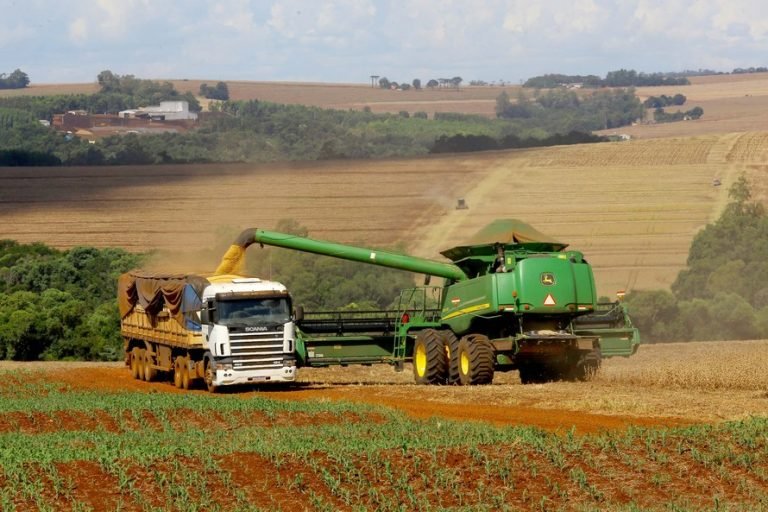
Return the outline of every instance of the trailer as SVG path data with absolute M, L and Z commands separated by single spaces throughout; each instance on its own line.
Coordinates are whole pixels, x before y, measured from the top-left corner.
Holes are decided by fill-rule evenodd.
M 151 381 L 161 376 L 171 379 L 176 387 L 186 389 L 201 381 L 212 392 L 223 386 L 269 382 L 293 382 L 296 377 L 296 335 L 290 295 L 283 284 L 235 275 L 157 274 L 136 270 L 121 275 L 118 284 L 118 299 L 126 364 L 136 379 Z

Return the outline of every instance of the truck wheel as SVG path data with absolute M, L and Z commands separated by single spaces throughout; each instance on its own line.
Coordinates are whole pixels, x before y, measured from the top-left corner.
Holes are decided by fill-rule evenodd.
M 134 347 L 130 353 L 130 368 L 133 378 L 138 380 L 141 378 L 140 371 L 140 356 L 138 347 Z
M 210 393 L 216 393 L 218 390 L 218 386 L 214 385 L 215 375 L 215 366 L 210 358 L 205 358 L 205 382 L 207 389 Z
M 148 382 L 152 381 L 156 376 L 157 372 L 153 367 L 153 362 L 151 352 L 145 350 L 144 365 L 143 363 L 144 371 L 143 379 Z
M 191 381 L 189 373 L 189 357 L 182 357 L 182 389 L 189 390 L 190 388 Z
M 145 367 L 146 349 L 138 349 L 137 361 L 138 373 L 138 380 L 144 380 L 145 374 Z
M 442 384 L 446 382 L 447 372 L 447 359 L 443 341 L 439 332 L 434 329 L 426 329 L 418 333 L 415 342 L 413 350 L 413 363 L 414 379 L 417 384 Z
M 442 330 L 440 334 L 443 342 L 448 364 L 447 365 L 447 384 L 459 384 L 459 365 L 458 348 L 459 340 L 451 330 Z
M 461 338 L 458 345 L 458 382 L 462 385 L 472 385 L 489 384 L 493 381 L 494 371 L 495 356 L 493 347 L 488 338 L 483 335 L 468 335 Z
M 181 389 L 183 382 L 183 374 L 184 366 L 183 357 L 178 356 L 174 359 L 174 363 L 173 378 L 175 387 Z

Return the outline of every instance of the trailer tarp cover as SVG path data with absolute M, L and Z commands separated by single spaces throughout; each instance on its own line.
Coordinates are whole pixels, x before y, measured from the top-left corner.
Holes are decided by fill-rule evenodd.
M 133 271 L 121 275 L 118 282 L 118 302 L 121 318 L 129 314 L 138 303 L 149 315 L 156 315 L 166 305 L 171 314 L 180 324 L 192 329 L 199 328 L 199 324 L 195 325 L 190 325 L 190 315 L 184 314 L 200 310 L 203 289 L 211 283 L 205 278 L 197 275 L 152 273 L 141 271 Z
M 445 256 L 455 261 L 474 252 L 471 248 L 480 247 L 492 247 L 497 244 L 510 245 L 523 245 L 533 250 L 556 251 L 561 251 L 566 248 L 567 244 L 558 241 L 542 233 L 526 223 L 516 219 L 497 219 L 479 231 L 464 243 L 460 245 L 440 252 Z

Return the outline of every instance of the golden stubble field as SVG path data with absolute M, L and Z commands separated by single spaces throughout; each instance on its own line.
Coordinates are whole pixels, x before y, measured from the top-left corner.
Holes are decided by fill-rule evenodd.
M 685 264 L 691 239 L 708 222 L 715 219 L 727 201 L 727 187 L 743 171 L 757 184 L 757 195 L 764 198 L 768 131 L 523 150 L 396 160 L 250 165 L 210 165 L 131 167 L 3 169 L 0 173 L 0 236 L 27 243 L 37 241 L 64 248 L 80 245 L 123 247 L 132 251 L 167 250 L 179 253 L 208 248 L 213 254 L 203 270 L 213 267 L 229 239 L 247 227 L 273 228 L 279 219 L 291 218 L 308 227 L 312 237 L 377 246 L 403 245 L 410 253 L 439 259 L 439 250 L 460 243 L 494 218 L 518 218 L 584 252 L 594 267 L 600 294 L 611 295 L 617 290 L 668 287 Z M 457 198 L 465 198 L 469 210 L 455 210 Z M 712 186 L 714 177 L 722 180 L 722 186 Z

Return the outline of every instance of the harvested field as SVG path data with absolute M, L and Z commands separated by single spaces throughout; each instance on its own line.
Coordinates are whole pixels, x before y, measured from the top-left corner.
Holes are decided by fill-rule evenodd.
M 585 145 L 399 160 L 252 165 L 201 165 L 141 167 L 0 169 L 0 237 L 26 242 L 40 241 L 63 249 L 77 245 L 118 246 L 137 251 L 157 249 L 181 253 L 193 248 L 210 250 L 210 257 L 193 270 L 211 270 L 234 235 L 249 226 L 272 228 L 279 219 L 291 218 L 308 227 L 312 237 L 377 246 L 403 245 L 414 254 L 436 258 L 438 251 L 461 242 L 491 220 L 505 217 L 518 218 L 584 252 L 594 267 L 600 294 L 611 295 L 619 289 L 668 287 L 684 265 L 693 234 L 717 216 L 727 201 L 727 188 L 742 171 L 752 179 L 757 197 L 766 200 L 768 131 L 739 134 Z M 470 207 L 467 211 L 453 208 L 460 196 Z M 719 178 L 724 185 L 712 187 L 712 178 Z
M 727 508 L 740 511 L 758 509 L 768 501 L 768 382 L 764 372 L 755 374 L 756 364 L 768 355 L 768 341 L 647 345 L 631 360 L 606 360 L 603 374 L 594 382 L 521 386 L 515 372 L 499 375 L 493 385 L 468 388 L 414 386 L 408 374 L 398 374 L 386 367 L 303 370 L 299 385 L 281 387 L 270 386 L 213 396 L 203 391 L 180 392 L 171 383 L 134 381 L 122 364 L 0 363 L 0 504 L 3 510 L 147 510 L 158 507 L 168 510 L 360 510 L 417 509 L 528 510 L 536 508 L 570 510 L 640 509 L 650 510 Z M 721 376 L 727 366 L 751 378 Z M 685 377 L 670 381 L 670 374 L 684 370 Z

